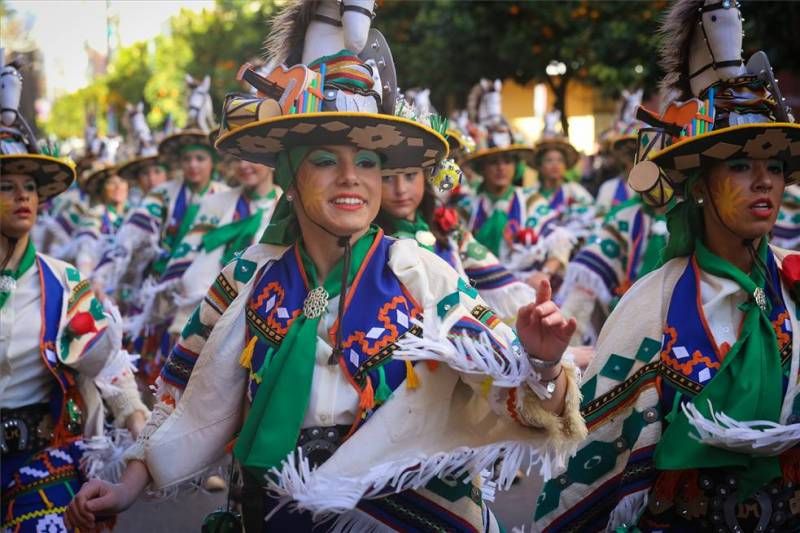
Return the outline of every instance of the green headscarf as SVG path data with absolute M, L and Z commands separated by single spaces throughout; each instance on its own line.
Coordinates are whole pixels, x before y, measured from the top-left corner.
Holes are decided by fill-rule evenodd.
M 300 236 L 299 224 L 293 207 L 287 198 L 288 194 L 283 194 L 279 200 L 276 206 L 269 224 L 265 230 L 260 242 L 270 244 L 287 246 L 297 241 Z M 294 182 L 295 176 L 302 162 L 312 147 L 302 146 L 283 151 L 278 155 L 274 175 L 274 182 L 287 192 Z
M 696 174 L 689 177 L 684 184 L 684 200 L 676 203 L 666 214 L 669 238 L 662 254 L 662 265 L 674 258 L 689 256 L 694 252 L 696 239 L 704 234 L 704 226 L 702 209 L 691 197 L 689 193 L 700 176 Z

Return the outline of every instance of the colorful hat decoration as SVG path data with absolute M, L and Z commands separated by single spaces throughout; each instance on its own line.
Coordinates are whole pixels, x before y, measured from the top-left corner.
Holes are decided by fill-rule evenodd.
M 662 115 L 640 108 L 636 116 L 647 125 L 639 130 L 636 160 L 628 184 L 652 205 L 661 207 L 670 201 L 679 185 L 692 173 L 707 165 L 735 158 L 779 159 L 784 162 L 785 179 L 788 184 L 800 181 L 800 129 L 780 92 L 766 54 L 758 51 L 745 64 L 741 57 L 741 16 L 738 3 L 725 0 L 707 5 L 701 0 L 683 0 L 676 3 L 669 12 L 662 29 L 666 39 L 662 51 L 662 64 L 667 70 L 663 87 L 676 93 L 681 100 L 672 101 Z
M 498 79 L 493 81 L 486 79 L 481 79 L 470 91 L 467 102 L 467 112 L 471 123 L 469 130 L 476 144 L 477 149 L 466 157 L 465 163 L 475 168 L 483 163 L 487 158 L 500 154 L 506 154 L 518 157 L 530 166 L 534 165 L 534 150 L 515 132 L 506 118 L 502 115 L 502 82 Z
M 533 148 L 534 152 L 533 158 L 534 166 L 538 167 L 544 154 L 552 150 L 556 150 L 562 153 L 567 169 L 572 168 L 577 162 L 579 158 L 578 152 L 575 148 L 563 134 L 558 131 L 561 119 L 561 111 L 555 110 L 545 114 L 545 125 L 541 137 L 535 144 Z
M 72 161 L 60 158 L 57 147 L 39 147 L 30 127 L 18 109 L 23 87 L 23 78 L 19 70 L 19 64 L 13 62 L 3 66 L 3 51 L 0 47 L 0 77 L 5 91 L 16 92 L 16 105 L 3 108 L 0 114 L 0 176 L 15 174 L 29 175 L 36 181 L 39 202 L 42 203 L 66 190 L 75 179 L 75 167 Z
M 424 118 L 395 106 L 397 93 L 393 60 L 387 43 L 378 30 L 369 29 L 362 51 L 323 49 L 312 35 L 304 36 L 316 3 L 296 1 L 289 4 L 273 21 L 267 47 L 273 65 L 282 60 L 302 58 L 304 63 L 291 65 L 277 64 L 265 77 L 249 64 L 242 65 L 238 77 L 256 87 L 257 95 L 229 94 L 223 106 L 223 119 L 216 145 L 217 149 L 243 159 L 275 167 L 278 154 L 293 147 L 342 144 L 375 151 L 383 157 L 382 171 L 384 175 L 408 172 L 421 168 L 432 170 L 446 156 L 448 149 L 444 135 L 447 121 L 432 117 Z M 308 50 L 321 50 L 330 54 L 309 60 Z M 289 47 L 301 42 L 303 53 Z M 436 184 L 440 174 L 433 174 L 430 179 Z M 441 181 L 438 185 L 446 187 L 456 185 Z

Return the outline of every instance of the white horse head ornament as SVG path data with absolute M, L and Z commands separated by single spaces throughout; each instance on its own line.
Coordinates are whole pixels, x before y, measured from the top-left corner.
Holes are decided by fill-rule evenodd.
M 188 99 L 188 126 L 198 128 L 204 131 L 211 131 L 216 125 L 213 116 L 213 106 L 210 94 L 210 78 L 207 74 L 201 82 L 196 81 L 193 77 L 187 74 L 186 81 L 190 93 Z
M 143 102 L 139 102 L 136 106 L 126 105 L 128 122 L 131 134 L 138 146 L 138 151 L 153 144 L 153 137 L 150 129 L 146 121 L 144 113 L 144 106 Z
M 746 73 L 741 54 L 742 48 L 742 20 L 737 1 L 733 0 L 706 0 L 700 9 L 701 15 L 690 45 L 689 68 L 690 83 L 693 93 L 699 96 L 701 92 L 717 81 L 731 79 Z
M 21 99 L 23 78 L 19 70 L 19 66 L 16 62 L 12 62 L 4 66 L 0 64 L 0 124 L 10 128 L 16 123 L 19 116 L 19 106 Z M 0 56 L 0 61 L 2 61 L 2 56 Z
M 643 88 L 632 92 L 624 89 L 622 92 L 623 103 L 620 112 L 620 120 L 622 124 L 633 124 L 636 120 L 635 116 L 637 110 L 641 105 L 643 97 Z
M 661 65 L 666 73 L 662 84 L 666 89 L 679 91 L 678 98 L 686 99 L 700 96 L 703 91 L 718 81 L 724 81 L 747 74 L 741 55 L 742 47 L 742 19 L 736 0 L 678 0 L 671 7 L 662 25 L 663 43 L 661 49 Z
M 301 63 L 307 64 L 321 57 L 334 54 L 344 49 L 349 50 L 357 55 L 361 53 L 366 44 L 369 31 L 374 14 L 374 0 L 320 0 L 306 28 Z M 306 2 L 312 6 L 315 2 Z

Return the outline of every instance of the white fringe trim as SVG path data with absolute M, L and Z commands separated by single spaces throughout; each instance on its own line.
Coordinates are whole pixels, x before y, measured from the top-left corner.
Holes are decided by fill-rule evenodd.
M 692 403 L 686 403 L 681 406 L 690 423 L 697 431 L 699 436 L 691 435 L 695 439 L 705 444 L 738 452 L 743 452 L 759 456 L 776 456 L 800 443 L 800 423 L 788 425 L 763 420 L 749 421 L 738 421 L 721 412 L 715 412 L 709 400 L 709 411 L 712 419 L 705 418 Z
M 546 480 L 550 479 L 556 469 L 564 468 L 567 459 L 574 451 L 575 446 L 558 450 L 552 445 L 536 447 L 523 442 L 508 441 L 475 448 L 461 447 L 426 457 L 413 457 L 375 466 L 364 476 L 357 478 L 337 477 L 333 479 L 320 477 L 318 469 L 312 471 L 300 448 L 284 460 L 280 469 L 274 468 L 265 477 L 269 491 L 292 508 L 311 512 L 316 522 L 330 519 L 332 514 L 342 514 L 353 509 L 361 499 L 380 497 L 387 494 L 422 488 L 435 478 L 459 478 L 466 475 L 470 481 L 497 463 L 500 467 L 495 478 L 498 490 L 506 490 L 511 486 L 518 471 L 522 470 L 528 476 L 535 465 L 539 467 L 539 473 Z
M 479 293 L 489 307 L 493 309 L 504 322 L 508 323 L 512 323 L 516 320 L 519 309 L 525 305 L 536 301 L 536 291 L 524 282 L 517 281 L 501 287 L 489 289 L 480 289 Z
M 445 326 L 434 309 L 427 309 L 423 316 L 423 322 L 413 319 L 414 324 L 423 328 L 423 338 L 405 334 L 397 343 L 398 349 L 392 356 L 397 359 L 416 361 L 432 360 L 442 362 L 458 372 L 469 374 L 477 374 L 492 377 L 494 386 L 503 387 L 516 387 L 531 377 L 532 369 L 525 354 L 509 346 L 502 351 L 503 358 L 498 356 L 486 333 L 482 332 L 477 340 L 464 335 L 455 335 L 448 338 L 448 332 L 452 329 Z
M 591 293 L 604 305 L 608 305 L 613 297 L 601 276 L 584 265 L 574 262 L 570 262 L 567 267 L 564 280 L 555 299 L 558 304 L 562 303 L 566 300 L 566 296 L 575 289 L 579 288 Z
M 103 436 L 96 436 L 84 441 L 87 450 L 81 459 L 81 467 L 87 478 L 98 478 L 113 483 L 118 483 L 125 468 L 127 462 L 124 457 L 126 449 L 134 442 L 129 431 L 125 429 L 115 429 Z
M 633 526 L 637 524 L 640 516 L 648 504 L 648 489 L 647 489 L 627 495 L 623 498 L 612 511 L 605 529 L 606 533 L 613 533 L 618 527 Z

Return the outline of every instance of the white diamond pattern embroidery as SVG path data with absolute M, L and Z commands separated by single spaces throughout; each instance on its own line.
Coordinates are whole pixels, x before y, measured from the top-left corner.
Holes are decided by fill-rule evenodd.
M 359 365 L 359 359 L 358 355 L 355 350 L 351 349 L 349 355 L 349 359 L 350 361 L 353 366 L 358 367 Z
M 705 383 L 707 381 L 711 378 L 710 371 L 708 368 L 703 368 L 698 374 L 698 378 L 701 383 Z
M 367 339 L 373 339 L 373 340 L 378 338 L 382 335 L 386 328 L 372 327 L 366 335 Z
M 265 305 L 265 313 L 269 313 L 272 310 L 276 303 L 276 297 L 277 296 L 273 295 L 268 300 Z
M 673 348 L 673 352 L 677 359 L 684 359 L 690 357 L 690 355 L 684 346 L 678 346 Z
M 403 326 L 403 327 L 408 328 L 409 324 L 409 320 L 407 315 L 401 311 L 397 309 L 396 314 L 398 323 Z
M 277 314 L 279 318 L 283 319 L 287 319 L 290 315 L 285 307 L 279 307 L 277 310 Z

